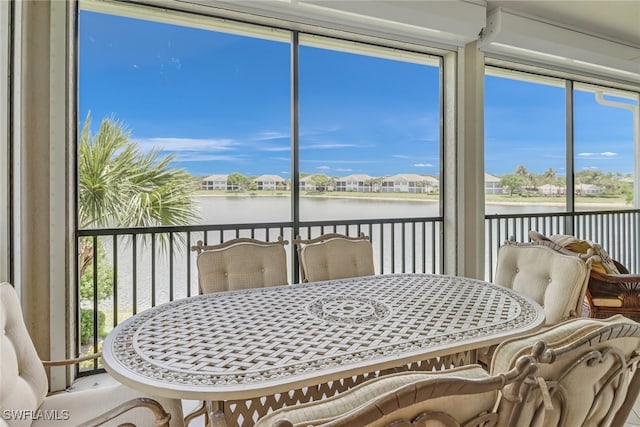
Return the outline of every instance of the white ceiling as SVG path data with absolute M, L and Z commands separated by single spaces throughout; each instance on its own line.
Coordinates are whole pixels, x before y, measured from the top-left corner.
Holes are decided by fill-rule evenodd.
M 640 47 L 640 0 L 616 0 L 584 1 L 576 0 L 570 1 L 548 0 L 539 1 L 509 0 L 487 0 L 488 12 L 498 7 L 503 7 L 550 20 L 590 33 L 623 42 L 633 44 Z
M 214 7 L 231 17 L 251 15 L 269 26 L 271 20 L 287 28 L 300 29 L 301 24 L 337 33 L 344 31 L 422 46 L 447 49 L 479 40 L 479 46 L 486 54 L 495 55 L 494 59 L 529 60 L 534 64 L 555 66 L 572 71 L 579 69 L 595 75 L 604 75 L 636 84 L 640 83 L 640 0 L 382 0 L 171 0 L 185 7 Z M 134 0 L 143 3 L 163 3 L 169 0 Z M 502 7 L 503 12 L 491 13 Z M 527 19 L 523 15 L 538 19 Z

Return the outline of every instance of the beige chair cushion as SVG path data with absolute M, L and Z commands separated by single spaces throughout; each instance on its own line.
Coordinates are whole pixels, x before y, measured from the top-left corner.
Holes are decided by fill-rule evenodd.
M 573 341 L 600 327 L 603 322 L 608 322 L 612 321 L 611 319 L 599 320 L 588 318 L 578 318 L 565 321 L 544 329 L 540 331 L 517 338 L 510 339 L 503 342 L 498 346 L 494 354 L 491 364 L 490 372 L 494 373 L 505 372 L 511 369 L 519 357 L 530 354 L 535 343 L 541 340 L 545 340 L 550 347 L 557 347 Z
M 620 274 L 620 272 L 615 264 L 609 255 L 606 251 L 600 244 L 596 243 L 592 243 L 592 247 L 596 255 L 600 256 L 600 262 L 605 271 L 605 273 L 613 275 Z
M 488 378 L 487 372 L 477 365 L 470 365 L 441 372 L 406 372 L 384 376 L 368 381 L 358 386 L 330 398 L 322 400 L 280 409 L 260 419 L 255 427 L 264 427 L 271 426 L 280 419 L 286 419 L 292 422 L 295 427 L 312 426 L 338 420 L 366 407 L 375 405 L 375 401 L 395 392 L 404 387 L 408 387 L 420 381 L 435 381 L 443 378 L 452 377 L 470 379 L 481 379 Z M 432 410 L 441 411 L 456 415 L 457 422 L 461 423 L 485 411 L 492 411 L 498 396 L 497 389 L 493 391 L 471 395 L 456 395 L 441 397 L 436 396 L 415 404 L 400 408 L 379 418 L 372 422 L 365 422 L 368 427 L 385 426 L 397 419 L 411 419 L 418 414 Z
M 222 249 L 206 250 L 198 255 L 197 262 L 200 286 L 202 293 L 207 293 L 267 286 L 284 285 L 288 283 L 285 248 L 280 244 L 275 244 L 264 246 L 243 242 Z
M 8 283 L 0 283 L 0 329 L 2 333 L 0 340 L 0 426 L 7 425 L 13 427 L 38 426 L 71 426 L 89 420 L 134 397 L 150 397 L 119 384 L 112 386 L 73 392 L 65 392 L 48 396 L 48 382 L 45 370 L 26 329 L 17 295 L 13 287 Z M 125 421 L 133 421 L 140 426 L 154 425 L 153 413 L 146 409 L 141 408 L 116 419 L 120 422 L 111 422 L 106 426 L 115 426 Z M 162 399 L 153 397 L 172 415 L 171 427 L 180 427 L 184 424 L 180 399 Z M 10 416 L 13 414 L 26 414 L 21 416 Z
M 586 240 L 582 240 L 570 235 L 557 234 L 549 236 L 548 240 L 553 242 L 571 251 L 582 254 L 587 254 L 590 249 L 594 250 L 594 254 L 599 256 L 601 260 L 593 262 L 592 269 L 602 274 L 620 274 L 615 264 L 601 245 Z
M 59 427 L 73 426 L 84 423 L 105 412 L 131 399 L 139 397 L 148 397 L 158 401 L 171 416 L 170 427 L 180 427 L 184 426 L 181 401 L 176 399 L 167 399 L 149 396 L 119 384 L 117 385 L 73 392 L 63 392 L 47 397 L 39 409 L 44 414 L 48 414 L 68 415 L 68 420 L 61 417 L 57 420 L 38 420 L 31 424 L 34 427 Z M 140 407 L 133 409 L 105 424 L 106 427 L 115 427 L 126 422 L 132 423 L 137 426 L 154 426 L 152 413 L 149 409 Z
M 334 238 L 325 241 L 304 245 L 299 252 L 301 265 L 305 273 L 306 280 L 311 282 L 374 275 L 373 250 L 369 240 L 350 240 L 339 238 Z
M 48 391 L 48 382 L 45 370 L 27 331 L 23 318 L 20 303 L 13 287 L 8 283 L 0 283 L 0 331 L 2 335 L 0 339 L 0 410 L 36 410 L 43 402 Z M 11 422 L 10 426 L 30 426 L 31 420 L 25 420 L 21 422 Z
M 494 282 L 528 296 L 544 307 L 545 316 L 545 324 L 550 325 L 576 315 L 580 312 L 585 295 L 589 277 L 589 266 L 578 257 L 561 254 L 551 248 L 544 246 L 521 244 L 506 244 L 499 249 L 497 267 Z

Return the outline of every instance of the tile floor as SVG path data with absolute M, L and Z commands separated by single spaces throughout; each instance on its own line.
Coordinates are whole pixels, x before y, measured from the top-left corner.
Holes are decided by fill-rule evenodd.
M 636 427 L 640 426 L 640 397 L 636 402 L 634 406 L 633 410 L 626 422 L 624 427 Z

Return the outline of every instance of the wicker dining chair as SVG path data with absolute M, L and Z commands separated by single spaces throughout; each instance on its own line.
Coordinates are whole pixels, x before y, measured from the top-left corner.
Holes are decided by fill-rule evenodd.
M 534 378 L 526 382 L 519 395 L 507 395 L 501 401 L 501 406 L 510 406 L 511 420 L 505 424 L 516 427 L 547 426 L 597 426 L 620 427 L 624 426 L 635 403 L 640 389 L 640 325 L 620 314 L 605 320 L 586 318 L 576 318 L 565 321 L 544 330 L 521 337 L 506 340 L 497 347 L 493 358 L 490 372 L 495 375 L 513 368 L 523 355 L 529 355 L 536 360 L 537 371 Z
M 311 239 L 303 240 L 299 235 L 292 241 L 297 249 L 300 271 L 302 282 L 311 282 L 372 275 L 375 274 L 372 245 L 367 236 L 362 233 L 357 237 L 351 237 L 336 233 L 329 233 Z
M 12 285 L 5 282 L 0 284 L 0 330 L 3 331 L 0 341 L 0 425 L 46 427 L 65 426 L 113 426 L 128 422 L 132 425 L 145 426 L 149 425 L 178 427 L 184 425 L 183 420 L 182 405 L 181 400 L 153 397 L 136 391 L 120 384 L 92 389 L 47 394 L 49 386 L 45 367 L 68 365 L 99 357 L 100 354 L 69 360 L 46 362 L 40 361 L 23 319 L 19 299 Z
M 198 284 L 199 282 L 200 293 L 208 293 L 268 286 L 284 285 L 288 284 L 286 253 L 284 248 L 289 242 L 280 237 L 277 242 L 267 242 L 249 238 L 238 238 L 227 241 L 220 244 L 207 246 L 201 240 L 191 249 L 197 252 Z
M 632 274 L 623 264 L 609 257 L 608 253 L 598 244 L 567 235 L 553 235 L 548 237 L 532 229 L 528 235 L 532 241 L 544 243 L 558 251 L 567 253 L 593 251 L 598 258 L 593 264 L 589 279 L 586 296 L 586 302 L 588 306 L 589 316 L 595 318 L 606 318 L 616 314 L 621 314 L 640 322 L 640 274 Z

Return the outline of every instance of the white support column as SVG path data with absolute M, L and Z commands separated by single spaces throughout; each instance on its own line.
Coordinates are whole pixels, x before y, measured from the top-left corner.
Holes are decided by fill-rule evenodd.
M 68 111 L 69 92 L 67 40 L 68 2 L 28 0 L 20 2 L 21 12 L 20 21 L 16 23 L 20 40 L 16 52 L 17 71 L 14 89 L 15 114 L 13 118 L 14 130 L 15 207 L 14 244 L 16 286 L 21 290 L 21 300 L 25 321 L 40 357 L 47 360 L 66 359 L 69 339 L 67 317 L 70 256 L 69 252 L 68 167 L 68 125 L 72 122 Z M 67 384 L 67 368 L 53 368 L 50 373 L 50 390 L 62 390 Z
M 470 278 L 485 279 L 485 239 L 484 150 L 484 55 L 477 47 L 477 42 L 472 42 L 459 50 L 458 83 L 458 130 L 456 169 L 457 173 L 457 219 L 458 223 L 457 246 L 457 274 Z
M 10 223 L 10 210 L 9 189 L 10 181 L 9 142 L 9 121 L 10 101 L 8 92 L 9 84 L 9 69 L 10 65 L 9 56 L 10 33 L 11 33 L 9 14 L 9 2 L 0 0 L 0 282 L 9 281 L 10 237 L 9 231 Z
M 67 343 L 70 337 L 67 319 L 68 307 L 73 295 L 69 290 L 70 277 L 69 268 L 70 245 L 72 246 L 72 234 L 69 226 L 70 210 L 68 186 L 71 179 L 68 156 L 72 145 L 70 128 L 74 122 L 71 113 L 75 109 L 68 106 L 75 103 L 69 95 L 69 79 L 66 73 L 74 66 L 68 62 L 70 47 L 67 42 L 68 38 L 67 24 L 68 10 L 74 2 L 51 1 L 49 60 L 49 133 L 50 137 L 49 148 L 49 213 L 51 226 L 49 232 L 49 249 L 50 263 L 49 267 L 50 287 L 49 325 L 51 358 L 55 360 L 67 359 Z M 61 390 L 67 386 L 66 368 L 51 368 L 50 384 L 51 390 Z
M 444 274 L 458 275 L 458 237 L 459 233 L 458 198 L 458 175 L 456 171 L 458 154 L 457 134 L 458 106 L 458 63 L 459 53 L 450 53 L 444 56 L 443 73 L 443 140 L 442 181 L 445 185 L 441 187 L 443 192 L 444 241 Z

